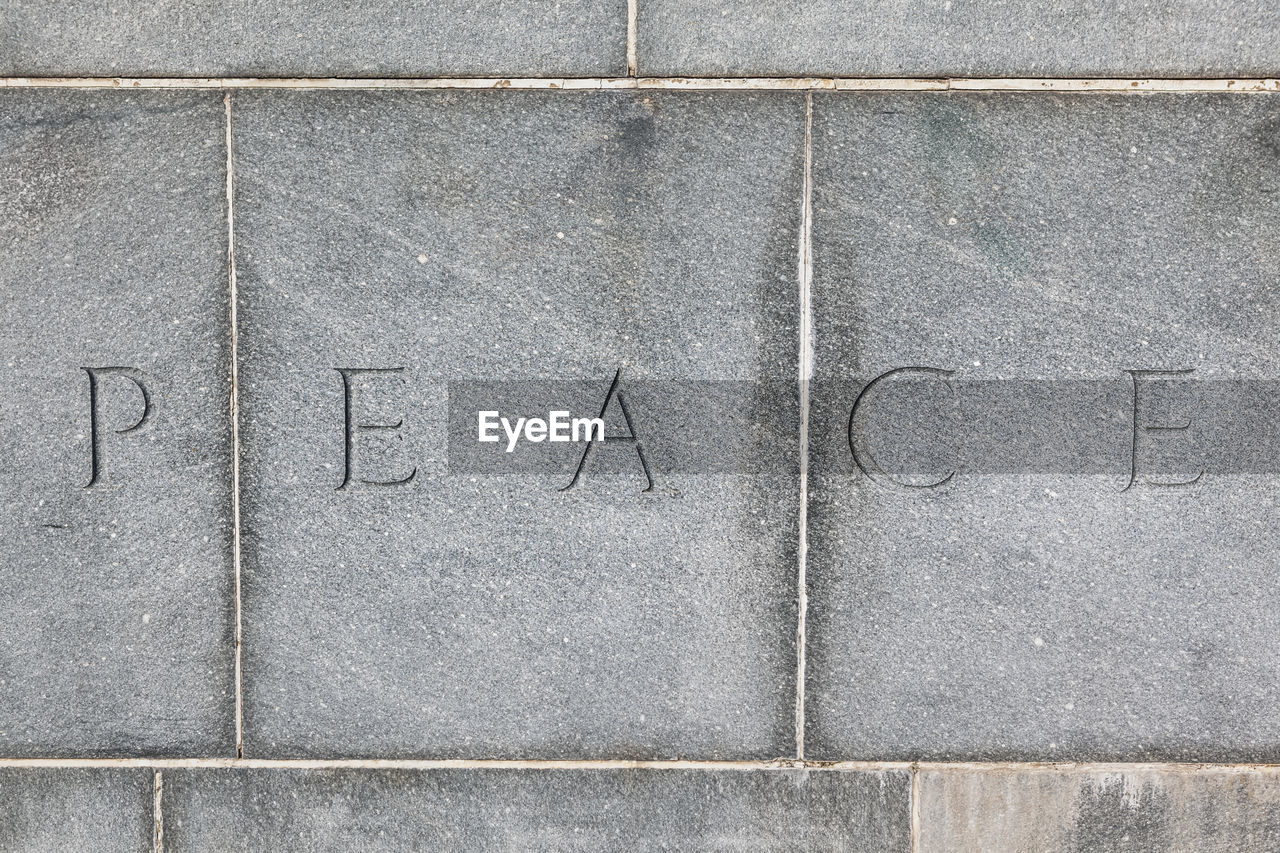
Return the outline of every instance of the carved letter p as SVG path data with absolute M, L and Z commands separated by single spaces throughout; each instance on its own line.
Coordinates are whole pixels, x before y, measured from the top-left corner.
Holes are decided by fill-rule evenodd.
M 82 367 L 89 379 L 90 436 L 90 477 L 84 487 L 89 488 L 100 482 L 108 482 L 102 443 L 104 424 L 104 415 L 101 405 L 103 379 L 113 375 L 122 377 L 132 382 L 141 393 L 143 406 L 140 414 L 130 426 L 112 430 L 122 436 L 138 431 L 148 422 L 153 412 L 151 395 L 145 383 L 146 375 L 137 368 L 118 366 L 102 367 Z

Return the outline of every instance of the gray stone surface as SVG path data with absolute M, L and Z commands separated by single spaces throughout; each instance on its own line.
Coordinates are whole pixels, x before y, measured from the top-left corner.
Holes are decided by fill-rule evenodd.
M 6 0 L 0 8 L 0 75 L 57 76 L 259 76 L 263 77 L 544 76 L 626 75 L 626 0 L 479 0 L 475 2 L 428 0 L 392 0 L 388 2 L 306 3 L 252 0 L 100 0 L 71 4 L 54 4 L 31 0 Z
M 64 769 L 0 768 L 0 849 L 17 853 L 63 853 L 67 851 L 94 851 L 98 853 L 150 853 L 153 847 L 154 772 L 146 768 Z
M 174 852 L 219 850 L 276 851 L 533 850 L 630 851 L 665 850 L 781 851 L 796 850 L 904 853 L 910 849 L 909 774 L 820 771 L 591 770 L 283 771 L 183 770 L 164 774 L 165 850 Z
M 268 93 L 235 97 L 237 254 L 242 303 L 246 754 L 258 756 L 770 757 L 793 752 L 798 486 L 793 472 L 656 473 L 650 491 L 633 444 L 609 443 L 571 490 L 565 475 L 450 470 L 447 449 L 448 380 L 590 380 L 594 416 L 619 370 L 622 380 L 786 380 L 787 394 L 756 399 L 758 438 L 735 453 L 768 444 L 784 457 L 798 455 L 796 250 L 803 156 L 804 98 L 796 94 L 548 93 Z M 402 424 L 398 429 L 354 430 L 357 450 L 347 489 L 342 367 L 401 370 L 350 376 L 352 424 Z M 636 434 L 679 415 L 647 409 L 636 396 L 631 410 Z
M 1275 582 L 1280 485 L 1273 473 L 1218 475 L 1179 489 L 1139 482 L 1126 491 L 1124 474 L 965 474 L 933 490 L 903 488 L 856 473 L 847 439 L 853 384 L 901 366 L 926 366 L 955 371 L 954 379 L 1124 379 L 1128 369 L 1195 369 L 1187 380 L 1273 378 L 1280 372 L 1275 303 L 1280 260 L 1278 219 L 1280 104 L 1268 98 L 930 95 L 814 96 L 814 292 L 817 376 L 811 442 L 807 755 L 814 758 L 1034 758 L 1270 760 L 1280 756 L 1276 638 L 1280 597 Z M 1078 425 L 1048 413 L 1027 425 L 1069 436 Z M 1142 439 L 1176 455 L 1176 435 Z M 1163 415 L 1148 412 L 1142 423 L 1180 420 L 1176 407 Z
M 234 746 L 229 389 L 224 113 L 220 94 L 7 91 L 0 94 L 0 362 L 0 444 L 4 458 L 0 474 L 0 605 L 0 755 L 223 754 Z
M 877 2 L 873 0 L 814 0 L 802 3 L 781 3 L 765 0 L 639 0 L 638 61 L 641 75 L 847 76 L 1186 77 L 1275 76 L 1280 65 L 1280 8 L 1268 0 L 1160 0 L 1142 3 L 1071 0 L 1049 4 L 1018 0 L 969 0 Z
M 1047 850 L 1063 853 L 1262 853 L 1280 847 L 1280 782 L 1274 772 L 1242 769 L 1175 769 L 1133 768 L 1120 771 L 1049 768 L 1041 770 L 934 770 L 920 773 L 920 853 L 1018 853 Z

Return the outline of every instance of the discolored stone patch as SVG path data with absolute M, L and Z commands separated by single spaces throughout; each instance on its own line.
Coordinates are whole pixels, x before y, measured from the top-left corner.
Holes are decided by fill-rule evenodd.
M 1280 840 L 1280 788 L 1274 773 L 1258 770 L 1209 768 L 1053 769 L 1036 770 L 942 769 L 921 772 L 921 853 L 998 853 L 1027 850 L 1058 850 L 1085 853 L 1124 851 L 1131 853 L 1209 853 L 1232 851 L 1248 852 L 1272 850 Z

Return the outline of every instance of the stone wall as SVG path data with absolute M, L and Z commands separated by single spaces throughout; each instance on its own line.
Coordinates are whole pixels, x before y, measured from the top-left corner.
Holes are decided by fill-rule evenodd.
M 25 851 L 436 850 L 1267 851 L 1280 849 L 1280 590 L 1274 579 L 1280 548 L 1280 7 L 1256 0 L 1122 2 L 535 0 L 356 3 L 131 2 L 14 3 L 0 4 L 0 590 L 0 849 Z M 602 422 L 596 440 L 555 437 L 555 412 Z

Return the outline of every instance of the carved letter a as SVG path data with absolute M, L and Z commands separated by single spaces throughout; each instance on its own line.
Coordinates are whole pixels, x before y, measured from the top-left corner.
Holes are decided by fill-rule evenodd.
M 601 441 L 590 441 L 586 444 L 576 469 L 570 482 L 558 491 L 569 491 L 579 482 L 587 461 L 597 443 L 611 443 L 615 442 L 628 443 L 633 445 L 646 481 L 646 487 L 640 491 L 644 493 L 653 491 L 654 483 L 646 458 L 643 445 L 637 434 L 624 393 L 619 386 L 621 372 L 620 367 L 616 372 L 600 411 L 600 419 L 604 419 L 611 403 L 616 399 L 623 420 L 627 429 L 627 435 L 604 435 Z

